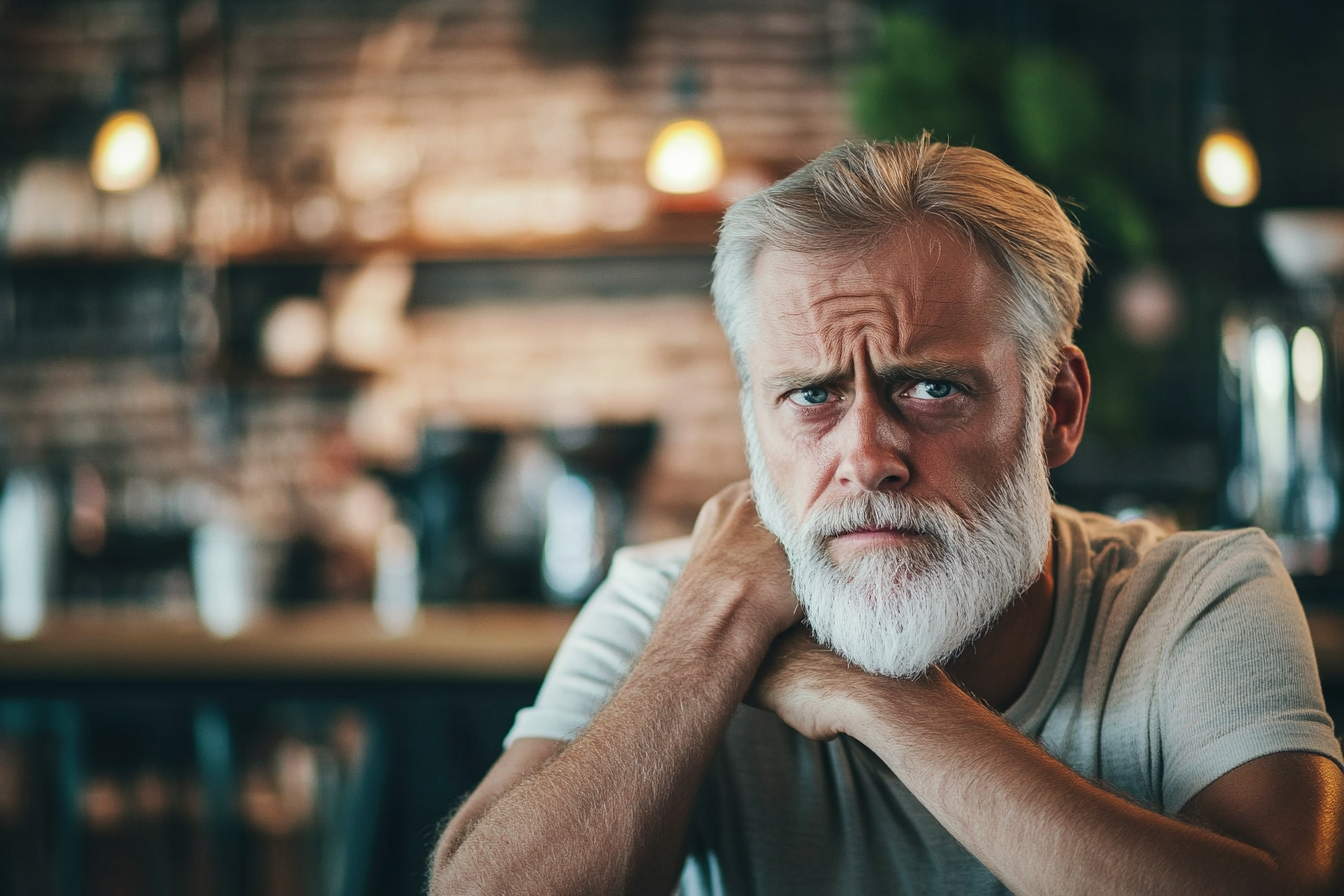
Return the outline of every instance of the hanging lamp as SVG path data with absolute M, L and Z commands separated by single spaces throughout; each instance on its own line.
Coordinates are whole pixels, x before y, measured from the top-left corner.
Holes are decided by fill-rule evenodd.
M 1226 6 L 1221 0 L 1210 0 L 1208 11 L 1209 52 L 1206 61 L 1201 100 L 1203 135 L 1197 158 L 1198 179 L 1205 196 L 1213 203 L 1226 207 L 1242 207 L 1253 201 L 1258 194 L 1260 186 L 1260 166 L 1254 147 L 1238 124 L 1239 119 L 1229 99 L 1230 55 Z
M 160 160 L 159 142 L 153 124 L 145 113 L 132 107 L 132 88 L 130 76 L 123 70 L 117 76 L 109 105 L 112 110 L 97 132 L 92 145 L 89 166 L 91 178 L 98 189 L 109 192 L 128 192 L 141 188 L 150 182 L 157 172 Z
M 682 195 L 701 194 L 715 187 L 723 177 L 724 165 L 722 144 L 713 126 L 701 118 L 682 116 L 664 125 L 651 144 L 645 167 L 646 178 L 653 187 L 663 193 Z M 701 91 L 698 75 L 693 66 L 686 65 L 679 70 L 672 86 L 677 106 L 682 111 L 695 108 Z

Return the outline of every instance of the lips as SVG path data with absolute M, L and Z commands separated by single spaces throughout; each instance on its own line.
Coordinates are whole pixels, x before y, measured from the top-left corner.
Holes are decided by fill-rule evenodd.
M 850 535 L 879 534 L 891 534 L 909 537 L 919 536 L 925 533 L 916 529 L 897 526 L 863 526 L 835 533 L 832 537 L 842 537 Z
M 879 543 L 902 543 L 917 538 L 923 537 L 924 533 L 912 529 L 894 528 L 875 528 L 862 528 L 834 534 L 830 537 L 831 541 L 849 544 L 870 542 Z

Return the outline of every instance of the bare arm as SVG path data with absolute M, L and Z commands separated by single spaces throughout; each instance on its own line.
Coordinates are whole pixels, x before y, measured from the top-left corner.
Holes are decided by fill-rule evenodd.
M 439 838 L 431 865 L 431 871 L 444 866 L 479 818 L 493 805 L 496 800 L 520 781 L 540 768 L 563 748 L 563 742 L 540 738 L 521 738 L 511 744 L 493 765 L 483 780 L 455 812 Z
M 683 862 L 685 834 L 696 793 L 714 751 L 774 637 L 797 618 L 796 603 L 778 545 L 755 532 L 755 512 L 745 485 L 739 485 L 710 501 L 697 524 L 691 559 L 671 595 L 644 651 L 623 684 L 585 732 L 568 747 L 557 751 L 549 740 L 515 744 L 449 826 L 438 848 L 429 890 L 435 896 L 472 893 L 670 893 Z
M 1170 818 L 1135 805 L 1077 775 L 935 669 L 918 681 L 879 678 L 847 665 L 799 629 L 783 637 L 762 670 L 754 698 L 809 738 L 826 739 L 844 731 L 862 742 L 880 756 L 936 818 L 1013 892 L 1021 894 L 1267 894 L 1338 894 L 1344 886 L 1344 774 L 1327 758 L 1301 753 L 1276 754 L 1246 763 L 1206 787 L 1185 808 L 1194 823 Z

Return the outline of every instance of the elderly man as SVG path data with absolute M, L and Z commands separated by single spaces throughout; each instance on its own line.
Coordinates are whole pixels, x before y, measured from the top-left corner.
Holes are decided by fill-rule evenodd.
M 1051 195 L 989 154 L 925 141 L 843 145 L 729 210 L 723 226 L 712 289 L 739 371 L 752 484 L 733 486 L 705 505 L 691 539 L 625 551 L 573 626 L 533 708 L 521 712 L 501 759 L 448 825 L 434 858 L 432 893 L 724 893 L 789 894 L 992 893 L 1339 893 L 1344 885 L 1344 779 L 1303 616 L 1274 546 L 1260 531 L 1164 533 L 1052 504 L 1046 469 L 1067 462 L 1081 439 L 1091 379 L 1073 339 L 1087 259 L 1082 238 Z

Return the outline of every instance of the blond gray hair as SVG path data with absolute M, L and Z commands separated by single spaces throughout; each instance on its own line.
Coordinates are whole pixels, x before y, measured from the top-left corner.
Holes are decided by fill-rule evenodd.
M 1083 235 L 1050 192 L 986 151 L 932 142 L 927 133 L 917 141 L 886 143 L 849 142 L 830 150 L 790 176 L 733 204 L 725 215 L 716 252 L 712 290 L 717 315 L 726 334 L 744 387 L 750 384 L 746 356 L 757 322 L 751 294 L 756 261 L 766 248 L 818 254 L 859 254 L 874 251 L 892 232 L 927 220 L 943 223 L 963 233 L 1005 274 L 1010 287 L 1002 310 L 1017 346 L 1025 384 L 1043 388 L 1052 380 L 1063 348 L 1071 343 L 1081 308 L 1081 286 L 1089 264 Z

